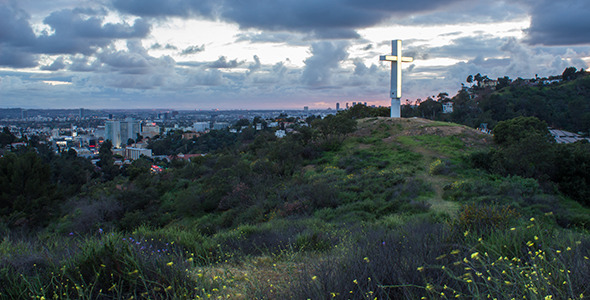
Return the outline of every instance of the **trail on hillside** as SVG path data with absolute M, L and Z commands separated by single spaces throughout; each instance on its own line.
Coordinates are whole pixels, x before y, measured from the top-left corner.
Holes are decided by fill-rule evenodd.
M 435 160 L 450 161 L 468 152 L 489 146 L 491 142 L 491 136 L 463 125 L 417 118 L 402 118 L 398 119 L 384 118 L 366 118 L 358 121 L 358 129 L 352 136 L 359 137 L 371 137 L 380 136 L 383 143 L 399 146 L 421 155 L 423 159 L 416 162 L 419 166 L 415 178 L 422 180 L 430 185 L 432 189 L 432 194 L 427 200 L 433 211 L 455 215 L 459 208 L 459 204 L 451 201 L 443 200 L 444 187 L 453 182 L 456 175 L 450 174 L 442 174 L 434 175 L 429 173 L 429 167 Z M 359 144 L 359 149 L 368 149 L 371 145 Z M 445 142 L 449 142 L 450 146 L 446 147 Z

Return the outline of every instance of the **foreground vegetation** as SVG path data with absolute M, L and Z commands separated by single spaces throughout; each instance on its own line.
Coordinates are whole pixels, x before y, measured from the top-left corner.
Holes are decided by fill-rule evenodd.
M 96 170 L 87 162 L 67 153 L 53 157 L 42 150 L 7 155 L 1 160 L 0 291 L 0 298 L 88 299 L 135 298 L 168 299 L 195 298 L 238 299 L 416 299 L 475 298 L 580 299 L 589 294 L 590 262 L 589 210 L 583 194 L 589 185 L 588 144 L 561 147 L 546 139 L 537 119 L 521 118 L 497 125 L 508 127 L 493 138 L 461 125 L 417 119 L 393 119 L 375 117 L 381 112 L 359 108 L 317 121 L 280 140 L 267 131 L 239 137 L 218 151 L 189 162 L 173 161 L 163 173 L 150 173 L 151 161 L 142 158 L 123 170 L 111 167 L 109 151 L 101 151 L 101 170 Z M 543 176 L 546 170 L 565 155 L 572 161 L 567 170 L 556 168 L 550 176 Z M 522 139 L 517 133 L 519 125 L 535 132 Z M 569 193 L 571 180 L 560 180 L 566 175 L 576 180 L 575 193 Z M 541 164 L 532 148 L 546 155 L 547 165 Z

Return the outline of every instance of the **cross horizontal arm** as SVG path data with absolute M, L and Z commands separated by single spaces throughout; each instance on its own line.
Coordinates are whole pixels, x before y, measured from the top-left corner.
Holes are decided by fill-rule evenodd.
M 380 55 L 380 60 L 383 61 L 398 61 L 398 57 L 393 55 L 382 55 L 381 57 Z M 413 58 L 409 57 L 402 57 L 401 60 L 403 62 L 413 62 Z

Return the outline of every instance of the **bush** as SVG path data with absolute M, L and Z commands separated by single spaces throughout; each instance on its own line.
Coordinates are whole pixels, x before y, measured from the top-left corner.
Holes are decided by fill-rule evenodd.
M 466 232 L 472 232 L 476 234 L 486 234 L 496 230 L 504 230 L 520 216 L 518 212 L 509 206 L 503 206 L 484 204 L 471 203 L 463 206 L 460 211 L 456 219 L 453 223 L 453 227 L 456 233 L 460 235 Z

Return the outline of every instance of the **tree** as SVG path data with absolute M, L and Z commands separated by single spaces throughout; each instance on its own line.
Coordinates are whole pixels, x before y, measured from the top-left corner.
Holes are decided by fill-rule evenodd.
M 546 123 L 534 117 L 519 117 L 505 121 L 499 122 L 494 128 L 494 141 L 499 145 L 498 149 L 492 152 L 493 161 L 492 166 L 493 170 L 498 173 L 504 175 L 515 175 L 527 177 L 532 177 L 542 181 L 549 181 L 554 175 L 557 170 L 555 162 L 555 143 L 547 128 Z
M 0 134 L 0 147 L 2 147 L 2 148 L 12 143 L 16 140 L 16 136 L 13 135 L 10 131 L 8 127 L 4 127 L 1 133 Z
M 466 82 L 472 84 L 473 82 L 473 75 L 469 75 L 466 80 Z
M 428 118 L 434 120 L 438 112 L 439 114 L 442 110 L 442 105 L 441 103 L 436 101 L 430 97 L 429 97 L 419 105 L 418 110 L 423 118 Z
M 52 213 L 55 196 L 55 185 L 51 183 L 51 173 L 49 165 L 42 160 L 33 150 L 20 154 L 10 153 L 0 159 L 0 215 L 9 215 L 15 212 L 25 213 L 23 216 L 34 224 L 45 224 Z
M 245 126 L 249 126 L 250 124 L 249 120 L 244 118 L 240 119 L 235 123 L 234 128 L 239 129 Z
M 566 81 L 572 80 L 576 78 L 576 73 L 577 69 L 574 67 L 568 67 L 563 71 L 562 76 L 562 78 L 565 82 Z
M 508 86 L 509 85 L 511 81 L 509 77 L 507 76 L 505 76 L 501 78 L 498 78 L 498 85 L 496 86 L 496 90 L 499 90 L 503 88 Z
M 515 118 L 509 120 L 500 122 L 493 128 L 494 132 L 494 140 L 498 145 L 513 144 L 517 143 L 526 138 L 532 136 L 538 136 L 540 141 L 547 142 L 555 142 L 548 130 L 547 124 L 535 117 L 521 117 L 523 116 Z
M 445 92 L 442 92 L 438 94 L 437 99 L 438 102 L 441 102 L 448 99 L 449 94 Z
M 117 175 L 119 170 L 117 166 L 115 166 L 114 161 L 114 157 L 111 149 L 112 147 L 112 142 L 109 140 L 107 140 L 101 144 L 99 151 L 99 160 L 96 165 L 102 169 L 103 175 L 104 180 L 112 180 Z
M 474 77 L 474 79 L 477 83 L 478 88 L 480 85 L 480 83 L 483 79 L 482 75 L 479 73 L 477 73 Z

